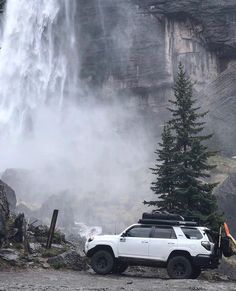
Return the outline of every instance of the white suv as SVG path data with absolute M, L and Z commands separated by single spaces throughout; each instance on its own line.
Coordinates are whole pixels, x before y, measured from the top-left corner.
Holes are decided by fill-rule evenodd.
M 172 278 L 178 279 L 197 278 L 200 274 L 202 269 L 211 268 L 217 268 L 221 254 L 215 242 L 214 244 L 208 228 L 196 226 L 196 224 L 190 222 L 164 221 L 159 220 L 148 222 L 145 220 L 141 220 L 142 223 L 132 225 L 118 235 L 101 235 L 88 239 L 85 245 L 85 252 L 88 257 L 91 257 L 91 265 L 94 271 L 100 274 L 117 273 L 121 273 L 125 271 L 129 265 L 138 265 L 162 267 L 167 268 L 168 275 Z

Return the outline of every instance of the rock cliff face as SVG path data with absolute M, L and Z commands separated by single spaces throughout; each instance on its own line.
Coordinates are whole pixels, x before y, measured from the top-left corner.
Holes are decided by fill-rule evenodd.
M 161 121 L 166 113 L 163 110 L 169 98 L 177 64 L 181 61 L 194 82 L 196 92 L 200 101 L 204 105 L 214 103 L 220 105 L 225 97 L 221 87 L 226 85 L 224 81 L 224 73 L 236 58 L 236 2 L 232 0 L 181 0 L 177 1 L 167 0 L 123 0 L 119 1 L 101 0 L 93 0 L 89 1 L 78 0 L 78 20 L 80 29 L 81 49 L 80 53 L 81 77 L 90 87 L 96 87 L 96 91 L 104 98 L 112 98 L 114 90 L 122 101 L 133 102 L 137 105 L 156 112 Z M 227 101 L 229 97 L 234 100 L 235 94 L 234 90 L 231 86 L 231 92 L 221 112 L 220 107 L 210 115 L 213 130 L 222 144 L 226 142 L 229 146 L 234 143 L 232 130 L 225 135 L 215 125 L 215 114 L 217 119 L 227 118 L 228 126 L 231 130 L 234 118 L 228 118 L 234 114 L 234 104 Z M 224 153 L 231 155 L 235 154 L 233 146 L 222 147 Z M 235 73 L 235 67 L 231 68 Z
M 236 152 L 235 146 L 236 142 L 235 128 L 236 120 L 235 109 L 236 111 L 236 62 L 233 62 L 228 65 L 228 68 L 219 74 L 217 78 L 206 86 L 199 92 L 204 108 L 209 109 L 208 120 L 208 126 L 214 133 L 213 139 L 214 147 L 222 153 L 227 155 L 231 155 L 235 156 Z
M 125 1 L 95 0 L 88 1 L 80 0 L 78 5 L 80 13 L 79 19 L 81 26 L 81 37 L 83 37 L 82 52 L 82 76 L 94 79 L 98 82 L 111 81 L 111 77 L 120 81 L 120 88 L 141 86 L 146 87 L 157 86 L 161 79 L 167 80 L 165 73 L 172 73 L 173 61 L 181 59 L 185 62 L 193 75 L 199 73 L 195 80 L 204 83 L 213 78 L 223 69 L 228 61 L 236 56 L 236 30 L 235 26 L 236 18 L 236 3 L 232 0 L 214 1 L 182 0 L 178 1 L 166 0 L 133 0 Z M 100 70 L 95 71 L 95 67 Z
M 137 5 L 129 1 L 92 0 L 90 1 L 80 0 L 78 3 L 79 15 L 78 19 L 80 28 L 81 48 L 81 76 L 90 86 L 98 86 L 106 97 L 110 97 L 114 93 L 113 88 L 120 95 L 129 96 L 131 95 L 145 97 L 161 89 L 168 78 L 164 63 L 162 60 L 165 54 L 163 43 L 165 38 L 165 26 L 158 21 L 153 15 L 149 15 Z
M 218 55 L 222 57 L 235 57 L 236 53 L 235 49 L 236 45 L 235 23 L 236 21 L 236 2 L 233 0 L 186 0 L 174 1 L 170 0 L 138 1 L 139 5 L 146 7 L 151 13 L 162 14 L 169 18 L 177 20 L 182 20 L 185 18 L 191 19 L 201 36 L 202 40 L 209 46 L 211 50 L 217 52 Z

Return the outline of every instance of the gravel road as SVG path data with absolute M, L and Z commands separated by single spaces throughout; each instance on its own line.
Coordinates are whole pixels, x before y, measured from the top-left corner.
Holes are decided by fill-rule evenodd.
M 169 290 L 173 291 L 196 290 L 209 291 L 232 290 L 236 290 L 236 284 L 232 282 L 210 282 L 202 280 L 173 280 L 161 279 L 153 277 L 140 277 L 140 275 L 134 275 L 130 274 L 119 276 L 110 275 L 108 276 L 100 276 L 93 273 L 84 272 L 66 271 L 45 270 L 41 269 L 34 270 L 30 269 L 31 270 L 17 271 L 6 271 L 0 272 L 0 291 L 17 290 L 41 290 L 53 291 L 70 290 L 146 290 L 156 290 L 165 291 Z

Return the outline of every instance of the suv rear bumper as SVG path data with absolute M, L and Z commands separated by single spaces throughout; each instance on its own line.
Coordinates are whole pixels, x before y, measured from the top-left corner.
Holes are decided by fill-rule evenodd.
M 219 256 L 215 255 L 199 255 L 195 257 L 193 257 L 193 264 L 201 268 L 208 268 L 213 269 L 218 267 L 219 263 Z

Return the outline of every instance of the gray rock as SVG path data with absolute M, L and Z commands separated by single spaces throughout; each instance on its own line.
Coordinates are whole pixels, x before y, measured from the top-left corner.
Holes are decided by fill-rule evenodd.
M 7 200 L 5 189 L 4 185 L 0 185 L 0 242 L 3 240 L 6 235 L 6 222 L 9 217 L 9 204 Z
M 0 186 L 4 187 L 4 189 L 8 203 L 9 203 L 9 207 L 10 211 L 14 211 L 16 207 L 16 203 L 17 203 L 15 191 L 9 186 L 7 184 L 0 180 Z
M 49 269 L 50 267 L 51 266 L 47 263 L 45 263 L 42 265 L 43 269 Z
M 10 263 L 14 263 L 13 264 L 17 262 L 20 258 L 20 254 L 16 250 L 10 249 L 0 249 L 0 258 Z
M 86 261 L 85 257 L 81 257 L 77 252 L 73 251 L 68 251 L 59 255 L 48 259 L 48 264 L 55 268 L 67 268 L 76 270 L 81 271 L 87 269 Z
M 0 185 L 0 213 L 3 217 L 5 220 L 9 218 L 9 204 L 6 196 L 5 187 L 2 185 Z
M 6 229 L 5 220 L 2 214 L 0 212 L 0 245 L 1 247 L 1 242 L 4 237 L 5 237 L 6 233 Z
M 23 242 L 25 237 L 26 237 L 25 231 L 26 227 L 26 223 L 25 219 L 24 214 L 18 214 L 18 215 L 15 219 L 14 224 L 14 228 L 18 229 L 17 230 L 17 231 L 14 237 L 14 241 L 17 242 L 21 243 Z
M 42 245 L 41 244 L 36 242 L 35 243 L 31 242 L 33 243 L 29 243 L 29 248 L 30 246 L 31 253 L 37 253 L 42 249 Z
M 8 230 L 7 235 L 8 239 L 11 240 L 13 239 L 14 241 L 14 237 L 17 235 L 18 229 L 16 228 L 12 227 Z

